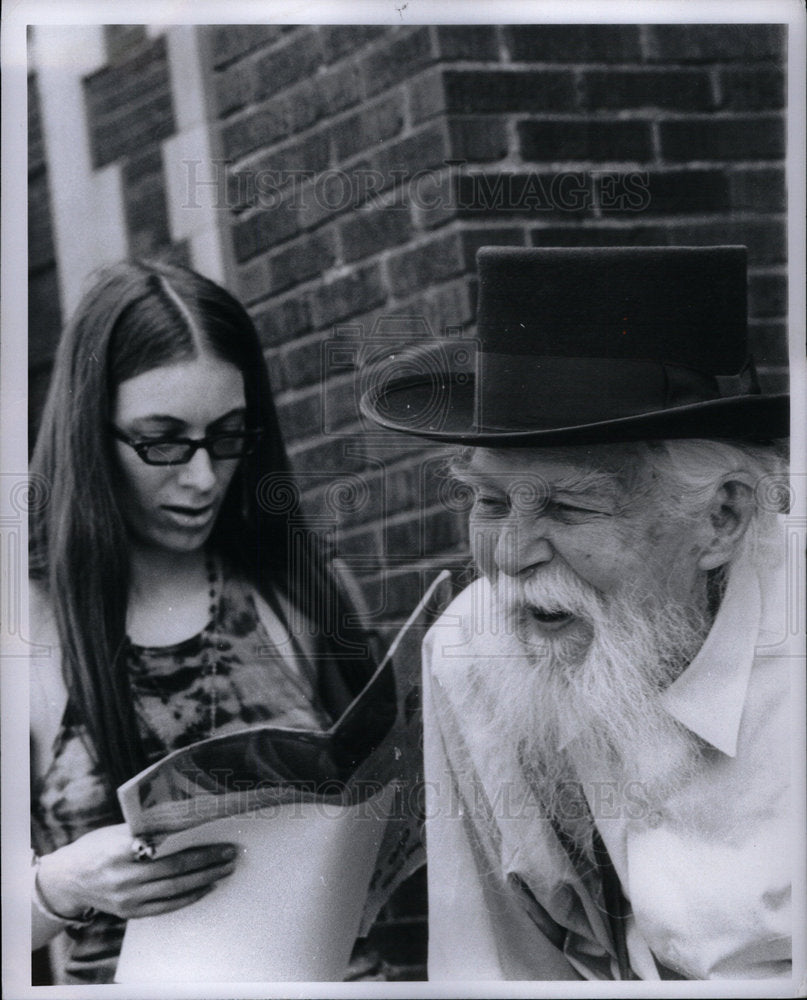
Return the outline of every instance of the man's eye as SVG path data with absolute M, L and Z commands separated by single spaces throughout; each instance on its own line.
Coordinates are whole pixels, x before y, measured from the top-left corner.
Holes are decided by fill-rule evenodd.
M 546 509 L 547 513 L 561 520 L 578 520 L 589 519 L 603 514 L 605 512 L 594 509 L 566 503 L 555 501 L 549 503 Z
M 474 509 L 483 514 L 493 515 L 507 512 L 508 505 L 505 499 L 501 498 L 477 495 L 474 499 Z

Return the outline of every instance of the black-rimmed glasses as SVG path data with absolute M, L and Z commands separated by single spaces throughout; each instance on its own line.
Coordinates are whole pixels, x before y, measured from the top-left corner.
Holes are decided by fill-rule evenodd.
M 150 465 L 159 466 L 181 465 L 189 463 L 198 449 L 204 448 L 213 460 L 237 459 L 251 453 L 262 433 L 262 429 L 218 433 L 198 439 L 168 437 L 159 439 L 138 441 L 131 438 L 114 425 L 110 424 L 110 430 L 114 437 L 133 448 L 143 462 Z

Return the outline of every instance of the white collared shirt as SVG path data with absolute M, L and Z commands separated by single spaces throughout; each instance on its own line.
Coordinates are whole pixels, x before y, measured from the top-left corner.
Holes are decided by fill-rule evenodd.
M 668 800 L 648 802 L 602 773 L 584 781 L 590 805 L 632 911 L 626 924 L 630 965 L 639 978 L 763 978 L 791 975 L 790 893 L 792 856 L 790 659 L 784 653 L 780 573 L 763 581 L 748 567 L 734 567 L 714 625 L 696 658 L 661 697 L 669 712 L 706 742 L 706 766 Z M 607 979 L 619 976 L 599 886 L 576 872 L 536 802 L 531 810 L 527 788 L 510 788 L 506 804 L 452 700 L 452 679 L 492 648 L 471 617 L 491 602 L 489 584 L 480 579 L 459 596 L 430 631 L 424 644 L 424 693 L 430 929 L 429 975 L 433 979 Z M 534 824 L 535 838 L 523 838 L 523 822 Z

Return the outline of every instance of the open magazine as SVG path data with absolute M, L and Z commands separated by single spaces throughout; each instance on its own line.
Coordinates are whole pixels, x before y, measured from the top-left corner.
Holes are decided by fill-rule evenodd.
M 437 610 L 447 602 L 449 573 L 438 575 L 391 645 L 370 681 L 330 729 L 320 732 L 265 725 L 210 738 L 172 752 L 119 787 L 118 794 L 124 817 L 134 835 L 153 843 L 158 857 L 196 844 L 230 841 L 238 845 L 240 855 L 234 872 L 205 897 L 181 910 L 128 922 L 116 976 L 117 982 L 226 981 L 248 982 L 341 980 L 356 937 L 366 933 L 387 897 L 425 861 L 420 835 L 422 780 L 421 725 L 419 691 L 420 643 Z

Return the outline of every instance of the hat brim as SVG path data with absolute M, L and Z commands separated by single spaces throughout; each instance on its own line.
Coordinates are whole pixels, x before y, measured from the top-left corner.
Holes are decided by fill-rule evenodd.
M 563 427 L 529 428 L 488 426 L 476 411 L 474 376 L 469 373 L 443 373 L 390 381 L 365 393 L 360 402 L 362 413 L 384 428 L 443 442 L 484 446 L 511 447 L 539 445 L 587 444 L 667 438 L 734 438 L 762 441 L 789 436 L 789 397 L 787 393 L 732 396 L 597 422 Z

